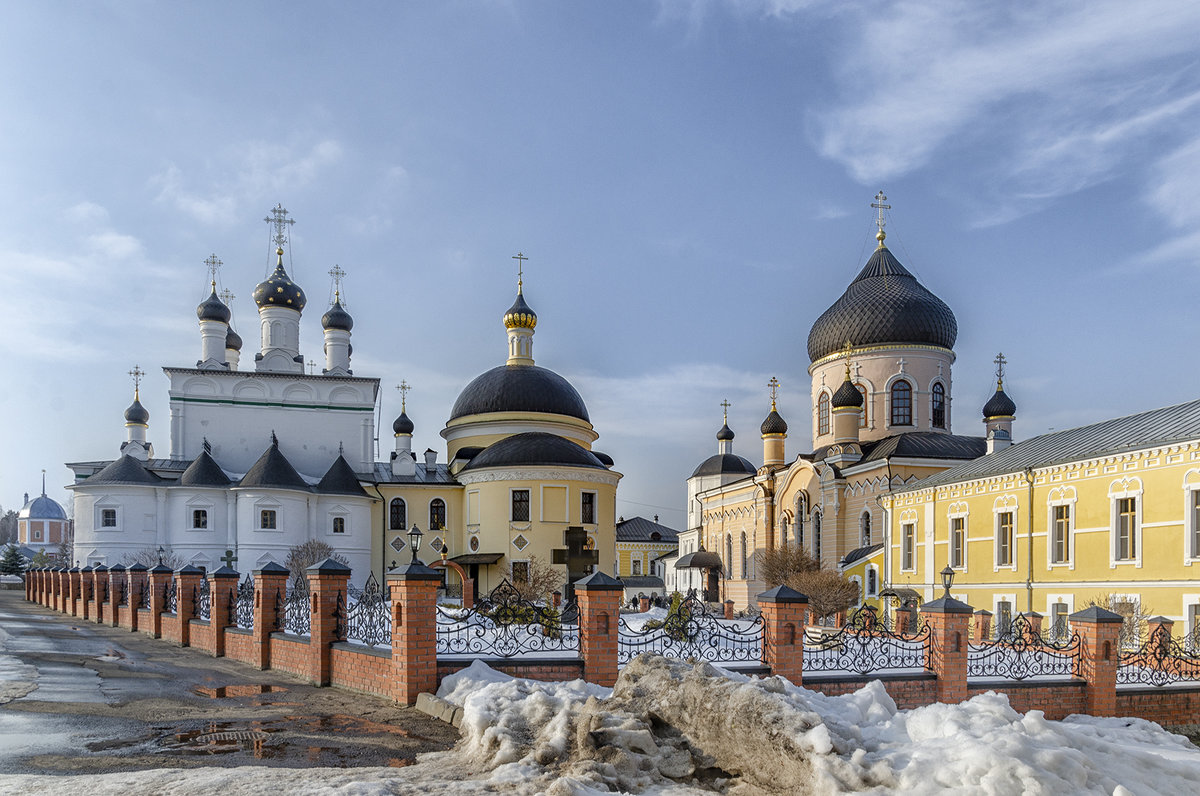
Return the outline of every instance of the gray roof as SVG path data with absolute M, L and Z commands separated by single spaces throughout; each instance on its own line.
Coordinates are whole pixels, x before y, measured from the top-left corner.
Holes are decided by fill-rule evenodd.
M 362 487 L 357 476 L 343 455 L 339 455 L 335 461 L 316 486 L 316 491 L 322 493 L 350 495 L 364 497 L 368 496 Z
M 179 484 L 184 486 L 226 487 L 232 482 L 207 451 L 202 451 L 200 455 L 189 465 L 179 480 Z
M 731 453 L 727 454 L 718 453 L 711 456 L 699 464 L 693 472 L 690 477 L 707 476 L 711 475 L 730 474 L 752 475 L 757 472 L 757 468 L 748 460 L 743 457 Z
M 1189 402 L 1108 420 L 1086 426 L 1044 434 L 922 480 L 908 488 L 897 491 L 907 492 L 944 484 L 1022 471 L 1030 467 L 1041 467 L 1200 438 L 1200 399 Z
M 872 555 L 883 547 L 883 543 L 877 543 L 872 545 L 857 548 L 851 551 L 844 556 L 840 563 L 841 566 L 848 566 L 861 559 Z
M 487 467 L 529 465 L 561 465 L 605 469 L 605 465 L 589 451 L 576 443 L 557 435 L 544 432 L 525 432 L 507 437 L 489 446 L 475 457 L 463 468 L 463 472 Z
M 615 527 L 617 541 L 634 542 L 642 542 L 661 541 L 675 544 L 679 531 L 639 516 L 618 522 Z M 657 533 L 658 539 L 652 538 Z
M 567 380 L 553 371 L 534 365 L 501 365 L 478 376 L 465 387 L 458 397 L 450 413 L 450 420 L 465 416 L 497 412 L 533 412 L 567 415 L 589 422 L 589 416 L 583 399 Z
M 403 483 L 407 484 L 450 485 L 457 484 L 457 480 L 452 477 L 446 464 L 437 464 L 433 471 L 427 471 L 423 463 L 417 463 L 413 475 L 403 476 L 393 476 L 390 463 L 376 462 L 372 472 L 364 475 L 364 480 L 386 484 Z
M 85 480 L 88 485 L 105 484 L 163 484 L 163 479 L 151 472 L 139 461 L 128 455 L 124 455 Z
M 18 514 L 19 518 L 37 519 L 66 520 L 67 516 L 63 507 L 58 502 L 44 494 L 27 502 L 20 510 Z
M 913 431 L 862 443 L 863 457 L 857 464 L 896 458 L 949 459 L 976 459 L 986 454 L 986 440 L 981 437 L 964 436 L 937 432 L 919 432 Z M 823 446 L 812 453 L 812 459 L 823 459 L 831 446 Z
M 277 441 L 273 439 L 272 443 L 264 453 L 237 484 L 238 487 L 257 487 L 280 488 L 310 491 L 310 487 L 299 474 L 279 449 Z
M 660 589 L 664 588 L 664 584 L 662 578 L 656 576 L 644 575 L 621 576 L 621 580 L 626 590 L 643 588 Z

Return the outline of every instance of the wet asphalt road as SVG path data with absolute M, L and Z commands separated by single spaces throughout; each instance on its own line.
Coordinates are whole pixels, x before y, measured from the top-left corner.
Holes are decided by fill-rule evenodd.
M 53 612 L 24 600 L 22 591 L 0 591 L 0 773 L 66 774 L 171 767 L 261 765 L 295 767 L 408 765 L 416 753 L 450 748 L 458 739 L 457 731 L 410 708 L 332 688 L 315 688 L 282 671 L 261 672 L 247 665 L 117 628 L 104 627 Z

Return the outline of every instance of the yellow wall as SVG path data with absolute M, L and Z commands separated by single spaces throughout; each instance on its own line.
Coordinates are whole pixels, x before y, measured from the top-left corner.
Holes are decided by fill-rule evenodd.
M 636 558 L 642 562 L 640 575 L 652 575 L 651 564 L 655 558 L 676 549 L 677 545 L 673 542 L 634 542 L 616 541 L 617 570 L 619 578 L 632 575 L 632 561 Z

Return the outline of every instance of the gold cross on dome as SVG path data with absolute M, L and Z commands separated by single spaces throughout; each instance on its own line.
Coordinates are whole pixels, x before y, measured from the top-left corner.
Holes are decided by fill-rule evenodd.
M 412 389 L 410 385 L 403 379 L 400 384 L 396 386 L 396 389 L 402 393 L 402 412 L 406 411 L 406 393 Z
M 997 382 L 997 389 L 1002 389 L 1004 372 L 1004 367 L 1007 361 L 1006 358 L 1001 351 L 993 361 L 997 366 L 996 372 Z
M 342 279 L 345 277 L 346 273 L 339 265 L 335 264 L 333 268 L 328 271 L 329 275 L 334 279 L 335 295 L 334 301 L 336 302 L 340 300 L 340 288 L 342 283 Z
M 135 367 L 127 373 L 133 378 L 135 385 L 135 398 L 137 398 L 140 388 L 140 378 L 145 375 L 145 372 L 141 370 L 139 366 L 135 364 Z
M 871 207 L 877 209 L 877 238 L 881 246 L 886 236 L 884 229 L 886 222 L 884 218 L 884 210 L 890 210 L 891 206 L 886 204 L 887 198 L 880 190 L 875 197 L 875 201 L 871 203 Z
M 224 303 L 228 306 L 230 306 L 232 302 L 236 297 L 234 293 L 230 289 L 226 288 L 219 294 Z
M 213 253 L 204 262 L 207 268 L 210 278 L 210 283 L 215 291 L 217 273 L 223 262 Z
M 529 259 L 519 251 L 517 255 L 514 256 L 510 259 L 514 259 L 518 261 L 518 288 L 519 294 L 522 290 L 523 282 L 523 262 Z
M 776 404 L 778 389 L 780 384 L 777 378 L 773 376 L 768 383 L 770 390 L 772 408 L 772 412 L 776 410 Z
M 262 220 L 275 227 L 275 233 L 272 239 L 278 248 L 282 248 L 288 238 L 286 230 L 289 226 L 294 224 L 295 220 L 288 217 L 288 212 L 280 203 L 272 210 L 270 215 Z
M 727 425 L 727 413 L 728 409 L 731 405 L 726 398 L 720 405 L 723 407 L 723 420 Z

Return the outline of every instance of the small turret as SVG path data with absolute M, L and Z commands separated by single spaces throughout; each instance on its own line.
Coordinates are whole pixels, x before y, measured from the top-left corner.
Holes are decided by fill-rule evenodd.
M 727 454 L 732 454 L 732 444 L 735 436 L 728 424 L 727 410 L 730 405 L 728 401 L 726 400 L 722 402 L 723 410 L 723 425 L 716 435 L 718 442 L 718 453 L 722 455 Z
M 847 358 L 844 380 L 832 397 L 831 402 L 831 412 L 833 417 L 834 447 L 833 456 L 829 460 L 841 466 L 860 461 L 862 453 L 859 444 L 859 433 L 864 400 L 862 395 L 852 382 L 849 358 Z
M 227 369 L 225 351 L 231 313 L 228 307 L 218 296 L 216 290 L 216 273 L 222 263 L 215 254 L 204 260 L 210 271 L 211 294 L 196 308 L 202 339 L 202 353 L 196 367 L 203 369 Z
M 262 372 L 304 373 L 303 359 L 299 349 L 299 334 L 301 315 L 307 300 L 304 292 L 287 274 L 283 264 L 284 244 L 289 239 L 286 230 L 295 220 L 288 218 L 287 210 L 278 204 L 266 221 L 275 226 L 274 244 L 277 261 L 274 271 L 254 289 L 253 298 L 259 311 L 261 350 L 256 356 L 256 370 Z
M 323 373 L 327 375 L 352 375 L 350 368 L 350 359 L 351 347 L 350 342 L 353 320 L 342 304 L 340 280 L 346 273 L 336 265 L 330 272 L 335 281 L 334 301 L 322 318 L 322 325 L 324 332 L 324 348 L 326 363 Z
M 997 386 L 995 392 L 983 406 L 983 420 L 986 429 L 987 445 L 987 453 L 992 453 L 1012 445 L 1012 423 L 1015 418 L 1016 404 L 1005 392 L 1003 388 L 1004 366 L 1007 360 L 1001 352 L 994 361 L 997 365 Z
M 135 383 L 135 393 L 133 402 L 124 412 L 125 425 L 127 430 L 127 440 L 122 444 L 120 449 L 123 455 L 128 455 L 141 461 L 146 461 L 153 456 L 153 448 L 147 441 L 149 413 L 140 402 L 140 379 L 144 374 L 137 365 L 130 373 Z
M 523 298 L 523 280 L 519 278 L 517 295 L 513 304 L 505 314 L 503 320 L 508 334 L 508 357 L 506 365 L 533 365 L 532 348 L 532 338 L 537 322 L 537 316 Z M 523 259 L 523 255 L 517 255 Z
M 415 474 L 416 463 L 412 453 L 412 436 L 415 426 L 406 413 L 406 394 L 411 389 L 405 380 L 396 388 L 402 392 L 402 411 L 392 424 L 395 438 L 395 449 L 391 454 L 391 469 L 394 476 L 411 476 Z
M 768 383 L 771 390 L 771 409 L 759 428 L 763 442 L 763 466 L 782 465 L 785 461 L 785 444 L 788 428 L 787 424 L 777 410 L 776 402 L 779 383 L 776 377 L 772 377 Z

